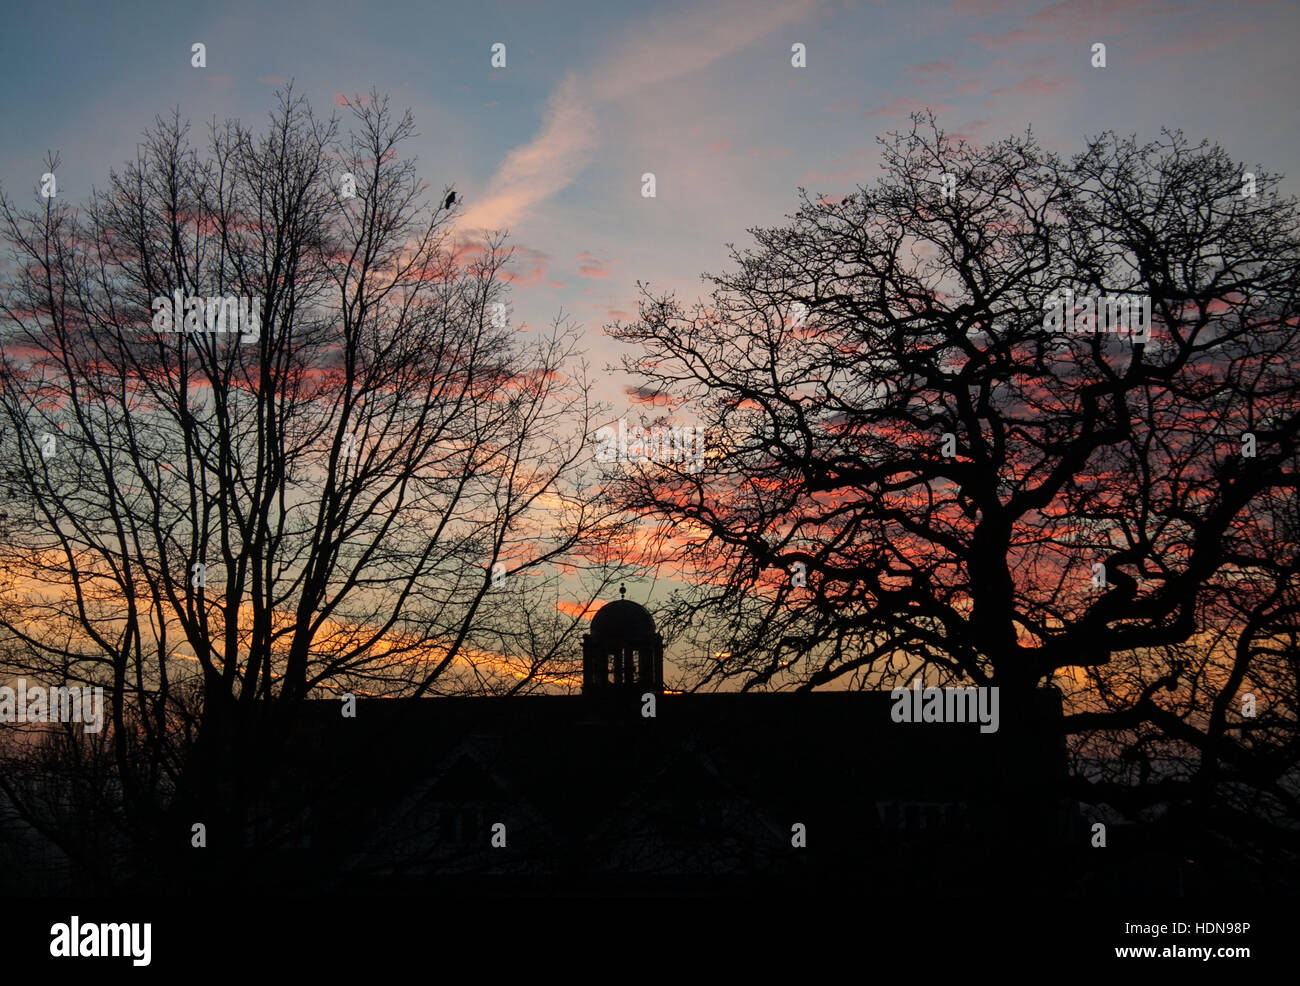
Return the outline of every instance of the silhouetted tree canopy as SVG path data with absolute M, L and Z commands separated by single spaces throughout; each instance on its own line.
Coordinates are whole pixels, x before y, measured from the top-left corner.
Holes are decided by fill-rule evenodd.
M 1170 133 L 1147 145 L 1105 133 L 1068 160 L 1042 149 L 1031 134 L 982 147 L 949 138 L 919 115 L 909 131 L 884 140 L 881 178 L 846 197 L 808 198 L 786 225 L 750 230 L 756 245 L 737 251 L 707 299 L 690 305 L 645 287 L 638 319 L 609 330 L 636 350 L 625 362 L 678 420 L 707 427 L 710 447 L 703 470 L 638 464 L 614 473 L 615 495 L 657 533 L 658 558 L 677 567 L 688 584 L 662 616 L 692 659 L 693 687 L 895 687 L 926 668 L 927 681 L 999 684 L 1005 699 L 1048 681 L 1065 691 L 1079 779 L 1095 782 L 1093 797 L 1137 812 L 1146 804 L 1241 796 L 1274 820 L 1296 812 L 1298 435 L 1300 428 L 1300 233 L 1295 200 L 1278 195 L 1278 177 L 1255 169 L 1253 187 L 1223 150 Z M 1125 332 L 1072 332 L 1048 319 L 1069 288 L 1068 314 L 1089 297 L 1151 299 L 1148 341 Z M 1255 718 L 1242 717 L 1244 693 L 1256 699 Z
M 501 272 L 510 255 L 500 236 L 478 246 L 454 241 L 442 192 L 430 202 L 414 163 L 398 154 L 414 130 L 410 114 L 397 119 L 376 93 L 351 105 L 354 129 L 345 136 L 287 91 L 261 134 L 235 121 L 213 126 L 204 147 L 196 149 L 179 117 L 157 121 L 130 162 L 81 208 L 57 198 L 26 211 L 0 196 L 11 260 L 0 297 L 0 414 L 5 456 L 4 604 L 0 607 L 0 672 L 107 687 L 112 748 L 127 814 L 157 808 L 176 790 L 205 801 L 208 821 L 228 813 L 236 841 L 257 781 L 297 703 L 314 693 L 423 694 L 518 692 L 572 668 L 580 622 L 556 611 L 561 573 L 601 560 L 620 527 L 584 486 L 591 408 L 576 328 L 565 321 L 527 333 L 511 323 Z M 136 818 L 130 830 L 147 843 L 150 828 Z M 609 583 L 594 580 L 589 601 Z

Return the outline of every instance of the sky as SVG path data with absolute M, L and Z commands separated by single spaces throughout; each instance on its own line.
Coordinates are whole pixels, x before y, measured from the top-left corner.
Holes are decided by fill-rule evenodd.
M 1219 143 L 1238 161 L 1288 175 L 1281 191 L 1294 195 L 1300 170 L 1300 116 L 1294 51 L 1300 8 L 1295 2 L 1178 3 L 1161 0 L 959 0 L 935 3 L 832 0 L 520 3 L 231 4 L 97 3 L 48 3 L 7 10 L 0 45 L 0 91 L 3 95 L 0 181 L 10 196 L 35 200 L 47 150 L 59 150 L 58 192 L 78 202 L 132 156 L 140 133 L 177 106 L 199 136 L 211 118 L 264 121 L 287 80 L 321 113 L 348 119 L 340 99 L 376 89 L 414 116 L 419 136 L 407 145 L 433 191 L 453 185 L 461 202 L 458 230 L 507 229 L 516 252 L 511 268 L 514 322 L 538 328 L 563 312 L 583 327 L 600 397 L 636 419 L 631 393 L 638 382 L 617 368 L 623 349 L 603 333 L 607 323 L 635 316 L 639 281 L 690 302 L 708 292 L 700 275 L 728 269 L 727 244 L 747 245 L 747 228 L 780 224 L 798 206 L 797 189 L 836 197 L 874 180 L 880 160 L 877 136 L 907 126 L 910 111 L 932 109 L 942 129 L 983 144 L 1030 127 L 1046 147 L 1069 155 L 1102 130 L 1154 140 L 1164 127 Z M 192 44 L 205 45 L 206 68 L 191 66 Z M 642 196 L 642 175 L 655 174 L 656 197 Z M 1092 66 L 1095 43 L 1106 44 L 1106 67 Z M 491 65 L 495 44 L 505 44 L 505 67 Z M 806 66 L 791 64 L 796 43 L 806 49 Z

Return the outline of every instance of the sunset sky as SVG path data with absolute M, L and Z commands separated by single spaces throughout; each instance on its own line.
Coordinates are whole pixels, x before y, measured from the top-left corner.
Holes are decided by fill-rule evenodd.
M 461 200 L 457 232 L 502 228 L 512 234 L 515 320 L 543 326 L 562 310 L 585 327 L 590 362 L 598 373 L 618 361 L 621 349 L 601 331 L 606 323 L 635 314 L 638 280 L 691 301 L 705 290 L 698 275 L 726 267 L 726 243 L 747 244 L 746 227 L 777 224 L 797 207 L 796 188 L 837 196 L 874 179 L 879 161 L 876 135 L 907 127 L 909 111 L 933 108 L 943 129 L 982 143 L 1031 127 L 1045 146 L 1069 155 L 1103 129 L 1153 140 L 1164 126 L 1219 143 L 1237 160 L 1289 175 L 1282 191 L 1294 194 L 1300 174 L 1300 113 L 1294 45 L 1300 8 L 1284 0 L 1233 5 L 1126 0 L 1056 3 L 985 0 L 927 3 L 784 0 L 778 3 L 692 2 L 662 3 L 293 4 L 229 3 L 192 8 L 160 4 L 55 3 L 12 13 L 1 45 L 0 78 L 6 98 L 0 179 L 11 198 L 34 198 L 47 149 L 59 151 L 58 195 L 77 203 L 133 154 L 138 136 L 159 115 L 178 105 L 201 145 L 207 120 L 234 117 L 259 127 L 288 79 L 322 116 L 334 111 L 349 123 L 340 98 L 377 89 L 413 112 L 420 136 L 411 142 L 432 197 L 451 184 Z M 636 381 L 619 371 L 601 375 L 599 396 L 624 410 Z M 190 67 L 194 42 L 206 45 L 206 69 Z M 657 197 L 641 197 L 641 175 L 656 175 Z M 506 68 L 490 67 L 494 43 L 506 44 Z M 1106 44 L 1106 68 L 1091 67 L 1091 46 Z M 791 66 L 791 45 L 806 45 L 807 67 Z

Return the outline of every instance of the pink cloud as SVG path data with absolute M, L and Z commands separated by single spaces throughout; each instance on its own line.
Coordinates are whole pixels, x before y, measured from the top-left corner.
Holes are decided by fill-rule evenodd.
M 606 267 L 606 262 L 599 259 L 588 251 L 584 251 L 577 257 L 578 261 L 587 261 L 578 267 L 578 274 L 583 277 L 594 279 L 607 279 L 611 276 Z
M 498 229 L 507 227 L 539 203 L 569 185 L 584 166 L 596 145 L 595 124 L 586 92 L 571 72 L 551 94 L 541 132 L 531 142 L 512 149 L 493 177 L 487 195 L 463 214 L 460 224 L 466 228 Z
M 1243 37 L 1257 32 L 1258 25 L 1246 23 L 1237 23 L 1226 27 L 1208 27 L 1197 33 L 1187 34 L 1157 46 L 1144 46 L 1140 53 L 1140 60 L 1145 60 L 1164 55 L 1185 55 L 1197 53 L 1213 48 L 1219 48 L 1227 41 Z
M 988 50 L 1001 50 L 1020 44 L 1045 43 L 1064 41 L 1106 42 L 1108 38 L 1128 34 L 1140 25 L 1141 21 L 1155 17 L 1168 17 L 1179 12 L 1178 7 L 1163 0 L 1059 0 L 1021 19 L 1029 26 L 999 34 L 977 33 L 965 37 Z
M 566 600 L 561 600 L 556 603 L 556 609 L 565 615 L 590 621 L 600 607 L 573 602 Z
M 1062 90 L 1066 85 L 1065 80 L 1049 80 L 1034 76 L 1012 86 L 993 89 L 991 94 L 1012 93 L 1026 95 L 1045 95 Z
M 1016 71 L 1040 72 L 1047 69 L 1055 67 L 1057 63 L 1055 59 L 1048 57 L 1015 60 L 1002 56 L 993 59 L 993 65 L 1000 68 Z
M 951 132 L 948 136 L 955 141 L 965 141 L 968 143 L 977 143 L 976 133 L 982 128 L 988 126 L 989 120 L 976 120 L 971 122 L 967 128 L 963 130 Z
M 956 67 L 952 61 L 933 61 L 910 66 L 907 70 L 909 74 L 921 76 L 929 76 L 943 74 L 952 74 Z
M 879 116 L 890 117 L 905 117 L 915 111 L 933 110 L 937 114 L 953 112 L 953 107 L 946 104 L 928 101 L 923 101 L 908 97 L 896 97 L 884 106 L 868 114 L 869 117 Z
M 482 200 L 461 215 L 460 228 L 499 229 L 509 226 L 556 193 L 572 184 L 590 162 L 598 146 L 594 107 L 642 94 L 647 87 L 693 74 L 750 45 L 766 35 L 812 12 L 820 0 L 788 0 L 774 9 L 755 9 L 742 0 L 726 0 L 721 4 L 670 16 L 644 17 L 629 26 L 625 38 L 607 47 L 604 59 L 585 72 L 568 74 L 550 94 L 541 129 L 531 141 L 513 149 L 496 171 Z
M 908 73 L 914 83 L 932 96 L 943 92 L 955 86 L 957 91 L 965 93 L 978 92 L 984 87 L 983 81 L 975 74 L 959 67 L 952 61 L 934 61 L 915 65 L 908 68 Z
M 820 182 L 860 182 L 868 176 L 871 161 L 875 158 L 874 150 L 864 150 L 837 157 L 828 163 L 832 166 L 833 170 L 811 170 L 804 173 L 799 180 L 799 186 L 808 187 Z
M 857 112 L 861 105 L 859 101 L 855 99 L 839 99 L 826 106 L 821 109 L 821 113 L 834 115 L 836 114 Z
M 962 15 L 984 15 L 1004 13 L 1025 5 L 1024 0 L 956 0 L 949 9 L 953 12 Z
M 268 75 L 259 78 L 258 81 L 265 84 L 280 86 L 288 84 L 288 80 L 275 75 Z
M 798 185 L 806 187 L 818 182 L 839 181 L 850 181 L 859 176 L 858 172 L 846 170 L 833 172 L 819 171 L 807 171 L 799 178 Z
M 511 283 L 517 287 L 529 287 L 540 283 L 544 278 L 550 257 L 546 253 L 516 244 L 512 249 L 511 260 L 501 274 L 502 279 Z
M 642 386 L 625 386 L 624 391 L 634 404 L 669 407 L 673 405 L 673 398 L 669 394 Z
M 1058 40 L 1049 32 L 1024 29 L 1019 29 L 999 35 L 982 33 L 966 35 L 966 39 L 971 41 L 988 50 L 1002 50 L 1019 44 L 1042 43 Z
M 647 86 L 688 76 L 739 50 L 746 48 L 764 36 L 808 15 L 818 6 L 818 0 L 792 0 L 765 8 L 740 0 L 710 4 L 674 17 L 646 17 L 628 28 L 627 42 L 608 51 L 605 61 L 592 73 L 602 100 L 614 100 L 639 93 Z

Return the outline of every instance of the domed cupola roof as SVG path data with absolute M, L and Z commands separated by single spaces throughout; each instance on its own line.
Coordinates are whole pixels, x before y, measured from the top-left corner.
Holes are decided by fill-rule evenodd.
M 619 640 L 631 642 L 653 640 L 656 633 L 654 622 L 649 612 L 638 603 L 625 599 L 620 599 L 605 604 L 593 617 L 590 631 L 593 637 L 605 641 L 614 641 Z

